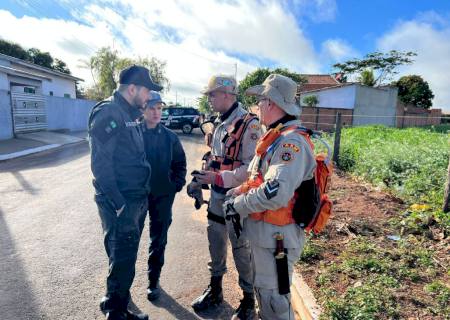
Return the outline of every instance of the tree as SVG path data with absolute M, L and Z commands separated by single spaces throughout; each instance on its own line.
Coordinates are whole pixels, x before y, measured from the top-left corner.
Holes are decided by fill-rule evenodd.
M 309 107 L 316 107 L 316 106 L 319 102 L 318 97 L 315 95 L 310 95 L 303 98 L 303 103 L 307 105 Z
M 98 100 L 103 99 L 111 95 L 116 88 L 119 76 L 121 70 L 134 64 L 142 65 L 148 68 L 153 80 L 157 83 L 163 86 L 166 91 L 170 88 L 170 83 L 167 77 L 166 79 L 165 72 L 166 62 L 157 59 L 153 57 L 149 58 L 140 58 L 135 59 L 120 57 L 117 50 L 113 50 L 109 47 L 105 47 L 98 50 L 96 54 L 89 59 L 89 61 L 85 62 L 86 67 L 90 69 L 94 81 L 94 85 L 86 90 L 87 96 L 91 99 Z
M 421 76 L 417 75 L 410 75 L 401 77 L 398 81 L 392 82 L 392 84 L 398 87 L 398 96 L 399 100 L 405 104 L 412 104 L 417 107 L 428 109 L 432 106 L 432 100 L 434 97 L 434 95 L 428 84 Z
M 53 62 L 53 58 L 50 54 L 49 52 L 43 52 L 36 48 L 31 48 L 27 50 L 29 58 L 27 59 L 31 62 L 38 65 L 49 68 L 52 68 Z
M 206 114 L 208 114 L 212 113 L 212 109 L 207 100 L 207 96 L 205 95 L 202 96 L 196 100 L 197 102 L 199 112 Z
M 17 58 L 23 60 L 27 60 L 28 56 L 28 55 L 27 51 L 20 46 L 20 45 L 0 39 L 0 53 Z
M 301 75 L 297 73 L 289 71 L 288 69 L 282 68 L 277 68 L 273 70 L 266 68 L 259 68 L 254 71 L 250 73 L 248 73 L 244 79 L 240 81 L 238 88 L 239 90 L 239 100 L 249 107 L 257 102 L 255 97 L 247 96 L 245 95 L 245 91 L 252 86 L 262 84 L 269 75 L 273 73 L 281 74 L 290 78 L 299 84 L 306 83 L 307 80 Z
M 31 48 L 27 50 L 15 43 L 0 39 L 0 53 L 20 59 L 26 61 L 64 73 L 71 74 L 70 70 L 65 62 L 59 59 L 52 57 L 50 53 L 42 51 L 36 48 Z
M 55 58 L 53 63 L 52 65 L 52 69 L 62 72 L 62 73 L 71 74 L 71 72 L 68 67 L 66 63 L 59 59 Z
M 369 69 L 366 69 L 361 72 L 359 78 L 358 76 L 358 81 L 362 84 L 367 86 L 371 86 L 373 87 L 376 83 L 374 75 L 373 70 Z
M 362 72 L 363 70 L 370 69 L 377 73 L 375 80 L 375 84 L 379 85 L 392 78 L 395 74 L 399 73 L 395 69 L 402 65 L 408 65 L 413 63 L 412 57 L 416 56 L 417 54 L 413 52 L 404 52 L 392 50 L 387 53 L 376 52 L 367 54 L 363 59 L 354 59 L 341 63 L 334 64 L 333 67 L 337 69 L 337 73 L 342 73 L 344 76 Z

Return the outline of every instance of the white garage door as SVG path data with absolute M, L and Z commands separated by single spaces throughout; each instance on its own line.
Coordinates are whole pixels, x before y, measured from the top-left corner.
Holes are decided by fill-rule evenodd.
M 44 130 L 47 128 L 47 123 L 45 105 L 45 99 L 43 95 L 14 92 L 11 92 L 11 98 L 13 118 L 14 128 L 14 132 L 17 133 Z

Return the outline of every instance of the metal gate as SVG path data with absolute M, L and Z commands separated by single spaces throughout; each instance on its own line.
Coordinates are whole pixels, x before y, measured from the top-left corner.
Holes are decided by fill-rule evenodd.
M 44 95 L 15 92 L 11 92 L 11 99 L 14 128 L 14 133 L 20 133 L 34 131 L 45 130 L 47 127 L 47 120 L 45 106 L 45 99 Z

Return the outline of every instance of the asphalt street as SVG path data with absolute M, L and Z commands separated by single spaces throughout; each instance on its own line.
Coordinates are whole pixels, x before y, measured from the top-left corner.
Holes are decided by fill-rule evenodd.
M 0 320 L 33 319 L 104 319 L 98 307 L 99 301 L 104 292 L 108 264 L 104 250 L 101 226 L 93 198 L 92 175 L 90 169 L 89 149 L 87 142 L 0 163 Z M 224 296 L 226 301 L 221 307 L 205 313 L 195 314 L 190 305 L 191 301 L 202 292 L 209 282 L 209 272 L 207 268 L 209 257 L 206 233 L 206 211 L 204 205 L 200 211 L 196 211 L 184 188 L 175 199 L 173 223 L 170 229 L 165 264 L 161 278 L 163 293 L 158 301 L 151 303 L 146 300 L 146 264 L 148 243 L 148 219 L 141 241 L 132 293 L 133 307 L 149 314 L 151 319 L 229 319 L 241 296 L 230 250 L 228 257 L 229 271 L 224 279 Z M 188 173 L 199 166 L 204 147 L 202 136 L 197 132 L 191 135 L 180 135 L 188 160 Z

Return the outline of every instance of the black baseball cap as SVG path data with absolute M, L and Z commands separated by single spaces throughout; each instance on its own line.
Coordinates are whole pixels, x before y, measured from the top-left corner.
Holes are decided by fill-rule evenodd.
M 133 65 L 121 71 L 119 77 L 119 84 L 132 84 L 145 87 L 153 91 L 160 91 L 164 88 L 156 83 L 151 79 L 150 73 L 148 69 L 142 66 Z

